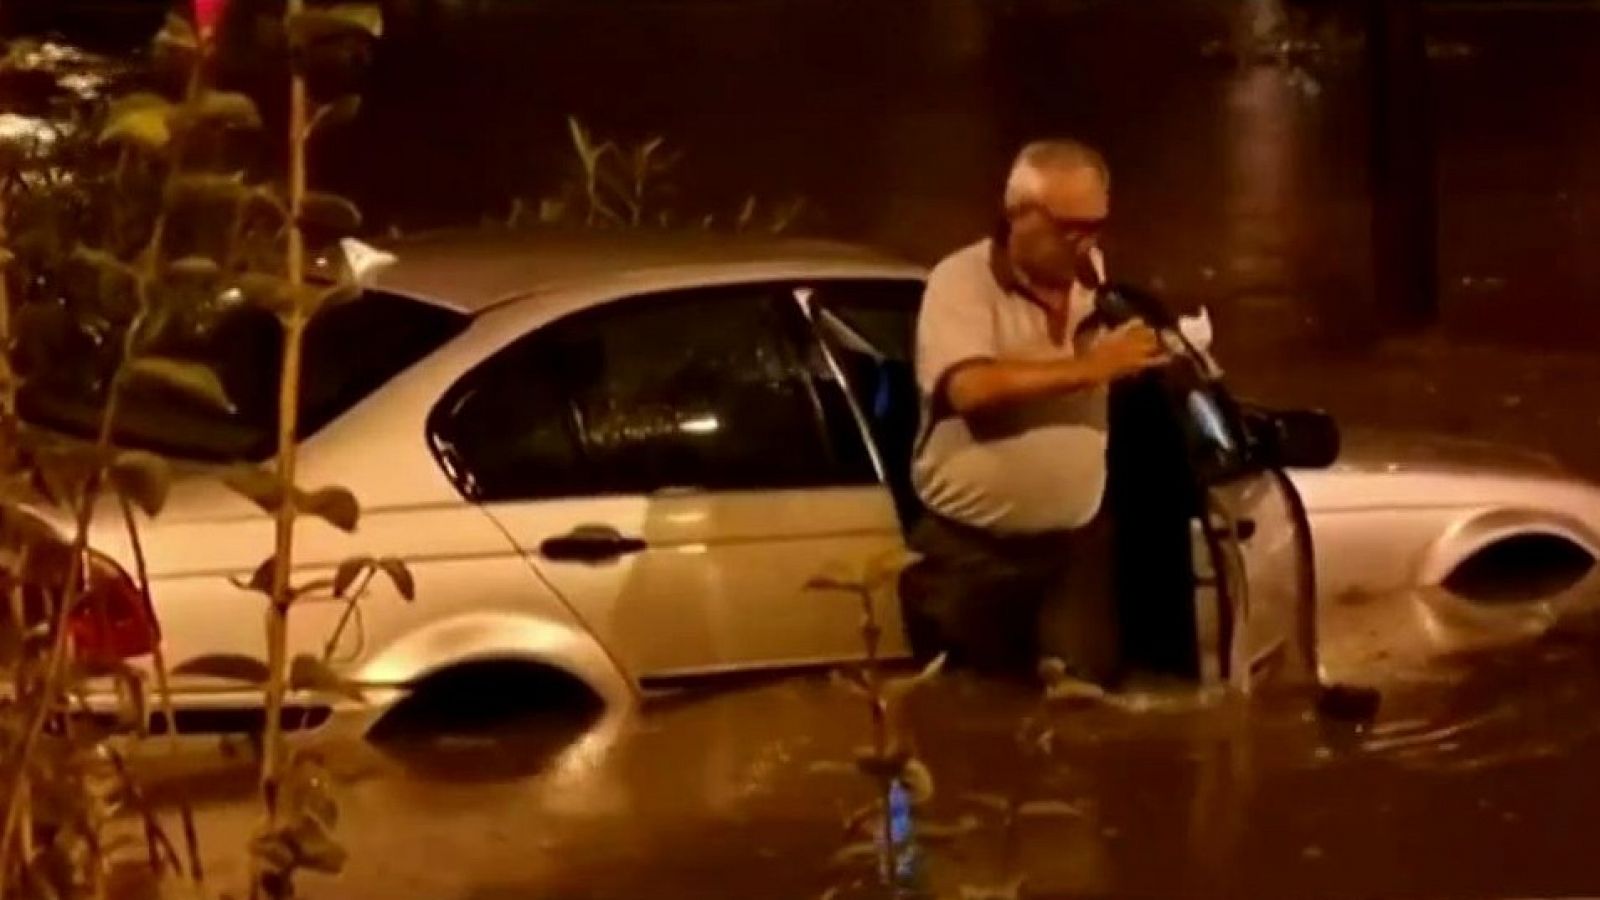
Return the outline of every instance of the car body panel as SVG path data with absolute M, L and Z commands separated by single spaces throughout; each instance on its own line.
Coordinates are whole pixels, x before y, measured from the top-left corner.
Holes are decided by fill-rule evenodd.
M 860 609 L 851 598 L 807 588 L 809 581 L 827 575 L 857 577 L 870 560 L 901 548 L 899 526 L 885 492 L 875 487 L 769 492 L 676 492 L 648 496 L 490 505 L 490 511 L 518 541 L 539 570 L 635 677 L 646 679 L 765 666 L 801 666 L 856 658 L 861 654 Z M 646 542 L 643 551 L 596 563 L 549 559 L 540 553 L 541 542 L 585 526 L 604 526 Z M 877 613 L 894 634 L 885 652 L 903 651 L 897 606 L 880 596 Z
M 372 684 L 379 705 L 399 698 L 416 680 L 453 665 L 487 659 L 534 661 L 572 673 L 613 706 L 630 703 L 641 680 L 754 668 L 829 663 L 858 656 L 860 618 L 852 598 L 805 589 L 816 576 L 857 577 L 877 558 L 904 550 L 893 500 L 884 486 L 753 492 L 688 492 L 476 505 L 462 498 L 427 444 L 427 416 L 452 385 L 491 355 L 535 329 L 599 304 L 685 288 L 757 282 L 805 286 L 832 280 L 920 280 L 924 271 L 866 250 L 816 242 L 596 235 L 545 237 L 444 235 L 398 244 L 399 264 L 379 277 L 378 288 L 471 314 L 468 327 L 303 442 L 298 478 L 304 486 L 343 485 L 360 497 L 364 513 L 354 535 L 307 517 L 297 527 L 295 582 L 328 576 L 341 559 L 357 554 L 402 557 L 415 575 L 417 600 L 408 603 L 380 578 L 331 658 L 350 676 Z M 1334 469 L 1290 473 L 1311 520 L 1319 600 L 1317 626 L 1325 639 L 1356 611 L 1354 648 L 1323 667 L 1373 657 L 1393 622 L 1440 622 L 1441 601 L 1421 596 L 1481 546 L 1505 535 L 1538 531 L 1561 535 L 1600 557 L 1600 491 L 1527 454 L 1499 454 L 1489 447 L 1355 439 Z M 143 541 L 170 665 L 214 652 L 263 656 L 262 596 L 237 589 L 229 578 L 248 579 L 272 546 L 271 519 L 216 481 L 217 469 L 185 468 L 161 517 L 143 527 Z M 1268 606 L 1295 595 L 1299 556 L 1280 545 L 1291 512 L 1282 493 L 1241 490 L 1234 506 L 1268 531 L 1235 562 L 1250 571 L 1249 597 Z M 540 544 L 583 525 L 606 525 L 646 541 L 644 552 L 596 564 L 546 559 Z M 343 607 L 312 600 L 294 610 L 290 653 L 321 653 Z M 180 705 L 255 704 L 260 694 L 208 679 L 182 679 Z M 1266 639 L 1246 641 L 1245 665 L 1300 625 L 1285 603 L 1255 613 Z M 134 557 L 113 504 L 96 520 L 92 542 L 133 572 Z M 890 656 L 905 652 L 897 604 L 885 596 L 878 610 Z

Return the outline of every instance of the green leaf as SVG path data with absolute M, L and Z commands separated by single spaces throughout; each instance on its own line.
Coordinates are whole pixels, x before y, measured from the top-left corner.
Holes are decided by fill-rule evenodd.
M 276 315 L 285 315 L 293 309 L 293 288 L 286 279 L 277 276 L 259 272 L 250 272 L 239 277 L 235 283 L 236 286 L 249 302 Z
M 276 556 L 274 555 L 258 565 L 248 580 L 241 579 L 236 577 L 230 577 L 230 581 L 241 590 L 253 591 L 271 597 L 273 590 L 273 579 L 276 563 Z
M 233 414 L 236 410 L 216 372 L 206 365 L 197 362 L 157 356 L 146 356 L 135 359 L 128 367 L 128 375 L 179 391 L 217 410 Z
M 293 754 L 283 781 L 282 807 L 290 818 L 310 816 L 326 829 L 333 829 L 339 821 L 339 810 L 330 790 L 331 776 L 320 754 L 302 751 Z
M 1004 883 L 989 885 L 964 884 L 960 886 L 957 900 L 1021 900 L 1023 887 L 1027 884 L 1025 874 L 1019 874 Z
M 165 459 L 150 452 L 131 450 L 118 453 L 110 471 L 110 479 L 117 492 L 136 504 L 149 516 L 153 517 L 159 514 L 166 502 L 171 480 L 171 468 Z
M 70 257 L 72 261 L 92 267 L 102 274 L 126 278 L 135 277 L 132 268 L 113 253 L 80 244 L 74 247 Z
M 736 219 L 735 229 L 741 231 L 746 230 L 753 221 L 757 208 L 757 199 L 753 196 L 747 196 Z
M 109 673 L 115 683 L 121 724 L 142 735 L 146 733 L 149 725 L 149 716 L 148 693 L 142 679 L 127 664 L 120 664 L 112 667 Z
M 405 601 L 412 603 L 415 599 L 415 583 L 412 573 L 403 561 L 394 556 L 380 558 L 376 563 L 386 574 L 393 583 L 397 591 Z
M 265 512 L 274 513 L 281 507 L 286 493 L 281 482 L 275 473 L 259 467 L 245 464 L 231 467 L 220 476 L 224 484 L 235 492 L 254 503 Z
M 337 874 L 343 870 L 348 858 L 348 852 L 335 842 L 322 822 L 315 817 L 307 815 L 300 818 L 289 829 L 290 842 L 294 849 L 298 865 L 308 870 L 328 874 Z
M 170 112 L 175 109 L 175 105 L 166 97 L 158 93 L 147 91 L 139 91 L 117 97 L 110 102 L 107 109 L 109 115 L 114 117 L 125 113 L 144 110 L 157 109 Z
M 318 109 L 308 127 L 308 132 L 320 130 L 321 128 L 348 123 L 356 118 L 360 111 L 362 103 L 360 96 L 351 94 L 323 105 Z
M 887 756 L 879 756 L 871 749 L 858 752 L 855 764 L 861 773 L 870 777 L 883 780 L 899 778 L 905 767 L 911 760 L 910 754 L 905 752 L 897 752 Z
M 358 578 L 376 563 L 371 556 L 360 556 L 344 560 L 337 568 L 333 584 L 333 592 L 335 597 L 343 598 Z
M 363 220 L 358 207 L 346 198 L 331 194 L 313 191 L 307 193 L 303 200 L 298 223 L 304 227 L 317 229 L 341 235 L 347 235 L 358 231 Z
M 1022 818 L 1044 818 L 1048 817 L 1063 818 L 1084 818 L 1086 814 L 1083 809 L 1064 801 L 1056 800 L 1034 800 L 1021 803 L 1017 808 L 1017 817 Z
M 182 174 L 172 179 L 167 198 L 169 202 L 235 202 L 247 194 L 243 173 L 220 174 L 216 173 Z
M 605 145 L 595 145 L 591 139 L 587 130 L 580 120 L 573 116 L 568 116 L 569 133 L 575 149 L 586 171 L 592 173 L 600 157 L 605 151 Z
M 286 834 L 282 831 L 256 835 L 250 842 L 249 851 L 262 869 L 272 872 L 284 872 L 293 867 L 296 861 L 296 852 Z
M 140 108 L 113 115 L 99 134 L 100 143 L 123 143 L 154 151 L 163 149 L 172 139 L 168 110 L 156 108 Z
M 250 202 L 266 206 L 278 213 L 283 218 L 288 218 L 288 207 L 280 191 L 270 186 L 259 185 L 249 190 L 246 199 Z
M 289 676 L 289 685 L 292 690 L 335 694 L 363 703 L 365 699 L 360 686 L 342 677 L 318 657 L 310 654 L 301 654 L 292 659 Z
M 155 47 L 159 50 L 196 51 L 199 46 L 198 36 L 193 26 L 187 19 L 175 13 L 169 13 L 161 30 L 154 38 Z
M 202 120 L 239 129 L 260 129 L 263 123 L 256 104 L 249 96 L 239 92 L 207 90 L 195 100 L 194 112 Z
M 175 276 L 199 280 L 214 278 L 220 274 L 220 267 L 216 261 L 203 256 L 191 255 L 175 260 L 168 265 L 168 271 Z
M 258 659 L 238 654 L 212 654 L 189 659 L 173 668 L 172 674 L 186 676 L 207 676 L 260 685 L 266 683 L 270 677 L 268 666 Z
M 286 27 L 292 46 L 302 47 L 332 39 L 375 38 L 382 36 L 382 10 L 375 4 L 343 3 L 325 7 L 305 9 L 287 19 Z
M 847 845 L 835 852 L 830 861 L 831 867 L 840 867 L 871 860 L 876 860 L 880 851 L 879 845 L 874 841 L 858 841 Z
M 1006 798 L 997 794 L 978 792 L 968 792 L 960 795 L 958 799 L 996 813 L 1003 814 L 1007 813 L 1011 807 L 1011 802 Z
M 863 585 L 827 576 L 820 576 L 808 580 L 804 586 L 805 590 L 811 591 L 862 594 L 865 590 Z
M 836 686 L 858 697 L 866 698 L 871 696 L 861 671 L 851 668 L 830 671 L 828 680 Z
M 942 653 L 931 661 L 917 675 L 887 679 L 883 691 L 886 699 L 893 700 L 901 699 L 917 688 L 933 680 L 942 670 L 948 654 Z
M 353 280 L 347 279 L 336 283 L 321 291 L 315 295 L 314 308 L 319 309 L 346 303 L 361 297 L 363 293 L 363 289 L 360 284 Z
M 982 824 L 977 815 L 961 815 L 955 822 L 922 821 L 917 824 L 918 835 L 927 840 L 950 840 L 968 835 L 981 830 Z
M 908 760 L 902 770 L 900 777 L 908 792 L 913 803 L 920 805 L 930 800 L 934 793 L 934 780 L 931 770 L 919 759 L 913 758 Z
M 356 530 L 360 515 L 359 503 L 351 492 L 346 488 L 334 486 L 307 493 L 300 493 L 296 498 L 297 507 L 303 512 L 323 519 L 343 531 L 352 532 Z

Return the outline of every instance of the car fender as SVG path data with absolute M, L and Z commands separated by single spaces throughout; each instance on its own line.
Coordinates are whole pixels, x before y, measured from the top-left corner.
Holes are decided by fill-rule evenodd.
M 593 637 L 582 629 L 543 617 L 489 611 L 465 613 L 434 622 L 396 640 L 352 674 L 362 684 L 399 686 L 414 685 L 432 674 L 466 663 L 494 661 L 524 661 L 562 670 L 590 687 L 611 711 L 631 708 L 638 700 L 634 684 Z
M 1438 586 L 1463 562 L 1482 550 L 1506 538 L 1522 535 L 1546 535 L 1570 541 L 1596 558 L 1600 558 L 1600 534 L 1579 519 L 1554 511 L 1523 508 L 1490 508 L 1458 519 L 1427 547 L 1417 565 L 1415 583 L 1424 586 Z

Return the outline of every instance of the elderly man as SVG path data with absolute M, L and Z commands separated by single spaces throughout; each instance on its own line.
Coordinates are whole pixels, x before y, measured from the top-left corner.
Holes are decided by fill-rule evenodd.
M 1106 481 L 1107 397 L 1110 383 L 1165 363 L 1156 334 L 1137 322 L 1108 331 L 1096 325 L 1094 291 L 1105 271 L 1097 240 L 1109 212 L 1109 171 L 1100 153 L 1074 140 L 1031 143 L 1018 156 L 1005 188 L 1004 217 L 992 237 L 957 251 L 933 269 L 917 326 L 916 368 L 924 401 L 912 478 L 928 512 L 910 540 L 921 558 L 902 577 L 902 596 L 908 633 L 919 657 L 948 651 L 953 662 L 989 670 L 1032 672 L 1041 656 L 1060 658 L 1075 677 L 1104 682 L 1115 673 L 1116 637 L 1109 581 L 1109 548 L 1099 511 Z

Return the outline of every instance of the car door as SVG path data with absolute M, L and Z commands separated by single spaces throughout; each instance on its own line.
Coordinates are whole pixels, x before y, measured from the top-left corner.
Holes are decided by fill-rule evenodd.
M 477 368 L 447 393 L 430 429 L 435 446 L 463 492 L 483 503 L 533 565 L 630 672 L 644 680 L 749 668 L 808 665 L 857 658 L 861 653 L 860 609 L 847 598 L 807 588 L 818 575 L 856 572 L 903 547 L 892 503 L 875 476 L 864 440 L 849 414 L 841 386 L 808 346 L 808 333 L 789 285 L 767 283 L 713 287 L 620 298 L 544 325 Z M 902 652 L 898 607 L 881 597 L 878 610 L 893 652 Z
M 908 531 L 922 510 L 911 482 L 911 466 L 920 420 L 920 394 L 916 383 L 913 362 L 916 322 L 923 286 L 922 281 L 903 279 L 857 279 L 815 282 L 797 287 L 796 294 L 827 356 L 829 366 L 848 387 L 854 417 L 871 439 L 875 466 L 881 481 L 891 493 L 904 529 Z
M 1264 457 L 1248 420 L 1219 381 L 1189 387 L 1178 412 L 1189 435 L 1202 512 L 1195 520 L 1193 557 L 1197 568 L 1197 617 L 1203 680 L 1228 683 L 1252 694 L 1314 685 L 1318 681 L 1315 558 L 1309 523 L 1298 490 L 1275 461 Z

